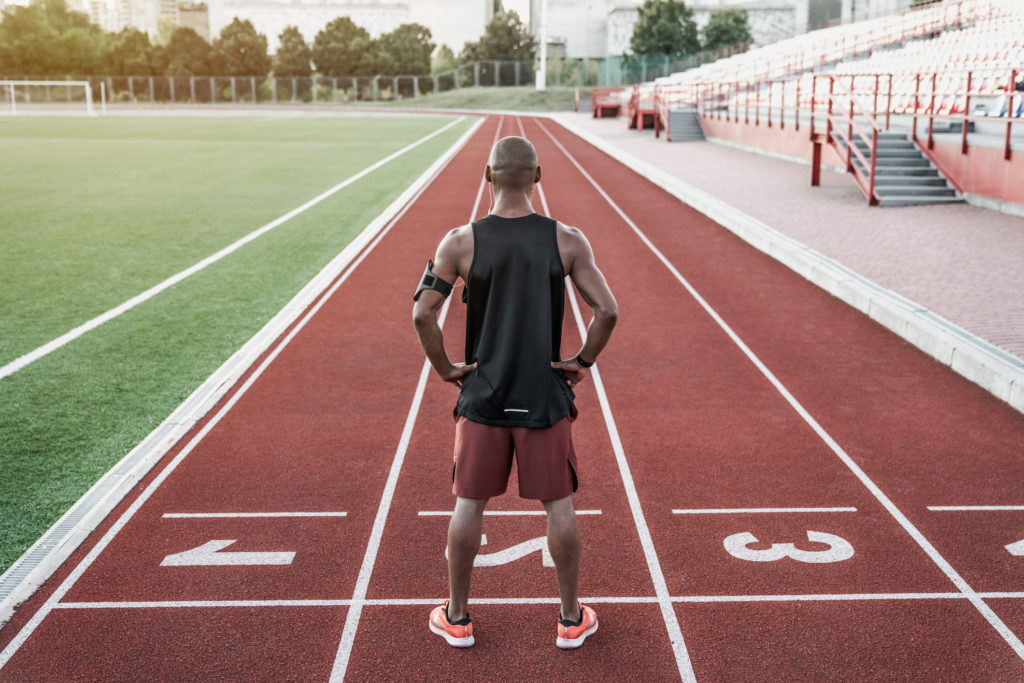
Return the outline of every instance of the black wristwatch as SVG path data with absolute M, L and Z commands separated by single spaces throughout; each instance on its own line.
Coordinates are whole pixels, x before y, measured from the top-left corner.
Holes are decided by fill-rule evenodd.
M 576 355 L 575 360 L 582 368 L 589 368 L 594 365 L 594 362 L 586 362 L 582 357 L 580 352 Z

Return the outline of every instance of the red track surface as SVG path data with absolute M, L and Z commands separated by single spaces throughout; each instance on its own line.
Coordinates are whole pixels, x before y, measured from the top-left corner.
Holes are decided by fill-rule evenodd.
M 932 511 L 929 506 L 1024 506 L 1024 417 L 557 126 L 544 123 L 821 427 L 818 434 L 532 119 L 521 122 L 540 152 L 550 213 L 585 230 L 620 303 L 621 322 L 599 366 L 630 477 L 621 473 L 593 380 L 580 387 L 575 435 L 580 461 L 579 509 L 584 537 L 583 595 L 599 612 L 602 630 L 578 652 L 555 649 L 555 570 L 541 565 L 540 553 L 475 572 L 472 609 L 478 642 L 470 651 L 453 650 L 426 629 L 427 613 L 446 593 L 444 516 L 418 513 L 449 510 L 454 389 L 430 375 L 405 451 L 399 446 L 423 361 L 409 321 L 411 286 L 445 230 L 467 220 L 494 134 L 519 134 L 518 120 L 492 118 L 237 401 L 147 498 L 138 497 L 195 436 L 184 440 L 0 633 L 0 647 L 25 639 L 0 671 L 0 679 L 327 679 L 336 665 L 351 679 L 674 679 L 691 668 L 699 680 L 1024 680 L 1024 624 L 1024 560 L 1005 547 L 1024 538 L 1024 511 Z M 807 541 L 807 531 L 828 533 L 853 547 L 853 556 L 829 562 L 753 561 L 727 552 L 725 538 L 749 531 L 748 557 L 781 542 L 813 554 L 828 547 Z M 237 541 L 223 552 L 295 552 L 290 565 L 161 567 L 162 559 L 216 539 Z M 544 535 L 542 516 L 486 517 L 487 554 Z M 170 512 L 346 512 L 344 517 L 165 519 Z M 451 354 L 460 358 L 465 313 L 455 294 L 445 327 Z M 706 513 L 736 508 L 856 508 L 842 512 Z M 514 487 L 492 510 L 538 509 L 514 496 Z M 576 351 L 580 334 L 567 314 L 563 355 Z M 316 603 L 160 604 L 175 601 L 299 601 Z M 377 553 L 371 540 L 376 518 L 385 523 Z M 669 640 L 673 613 L 685 646 Z M 87 558 L 115 522 L 120 530 Z M 118 523 L 139 499 L 138 511 Z

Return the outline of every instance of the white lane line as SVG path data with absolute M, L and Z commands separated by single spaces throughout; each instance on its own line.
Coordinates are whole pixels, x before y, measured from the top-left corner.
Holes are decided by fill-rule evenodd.
M 987 606 L 974 590 L 903 513 L 831 436 L 824 429 L 724 320 L 678 271 L 675 267 L 559 141 L 548 130 L 539 119 L 538 125 L 616 212 L 682 285 L 801 417 L 913 539 L 956 587 L 963 593 L 1020 658 L 1024 660 L 1024 643 L 1012 632 L 995 612 Z
M 351 606 L 346 615 L 346 619 L 330 678 L 333 683 L 341 683 L 344 679 L 357 631 L 366 594 L 399 475 L 408 447 L 431 368 L 430 361 L 425 359 L 405 423 L 382 494 L 353 593 Z M 475 218 L 482 198 L 485 181 L 482 177 L 468 221 L 472 222 Z M 450 295 L 445 301 L 438 315 L 438 324 L 442 329 L 452 299 Z M 500 116 L 494 140 L 498 138 L 505 117 Z
M 186 269 L 181 271 L 117 306 L 97 316 L 39 347 L 23 355 L 0 368 L 0 380 L 10 375 L 65 345 L 89 331 L 117 317 L 203 269 L 229 255 L 241 247 L 316 205 L 386 164 L 460 123 L 466 117 L 459 117 L 431 133 L 383 158 L 303 204 L 268 223 Z
M 591 376 L 600 404 L 630 508 L 655 590 L 660 608 L 677 664 L 679 675 L 683 681 L 696 683 L 696 678 L 671 600 L 667 586 L 624 451 L 597 364 L 591 368 Z M 581 338 L 586 338 L 586 328 L 570 278 L 566 277 L 566 289 Z M 550 216 L 550 211 L 543 188 L 537 185 L 544 214 Z M 521 133 L 525 135 L 521 120 L 517 118 Z
M 486 516 L 541 516 L 546 515 L 546 511 L 542 510 L 532 510 L 528 511 L 514 510 L 485 510 L 483 514 Z M 453 511 L 419 511 L 417 516 L 451 516 Z M 582 510 L 575 510 L 576 515 L 601 515 L 603 511 L 599 510 L 584 509 Z
M 671 513 L 680 515 L 689 514 L 752 514 L 785 513 L 818 513 L 847 512 L 856 512 L 858 508 L 852 507 L 826 507 L 816 508 L 812 507 L 802 508 L 749 508 L 719 509 L 673 509 Z
M 161 516 L 164 518 L 176 518 L 180 519 L 201 518 L 287 518 L 310 517 L 346 517 L 348 512 L 342 511 L 337 512 L 231 512 L 209 513 L 166 513 Z
M 50 612 L 54 609 L 82 575 L 149 498 L 186 457 L 248 390 L 297 334 L 334 294 L 362 262 L 366 258 L 447 166 L 447 162 L 440 167 L 432 179 L 424 184 L 337 279 L 282 339 L 250 376 L 201 430 L 155 478 L 104 535 L 9 643 L 0 654 L 0 670 L 4 667 Z M 479 127 L 475 125 L 467 134 L 466 139 Z
M 927 506 L 928 511 L 1024 511 L 1024 505 L 991 505 L 985 506 Z
M 55 609 L 81 610 L 100 609 L 222 608 L 239 607 L 245 608 L 274 607 L 328 607 L 351 606 L 357 602 L 350 599 L 276 599 L 272 600 L 215 600 L 67 602 L 58 604 Z M 742 603 L 765 602 L 829 602 L 894 600 L 898 601 L 923 600 L 966 600 L 964 593 L 888 593 L 866 594 L 791 594 L 769 595 L 710 595 L 672 596 L 668 599 L 673 603 Z M 470 605 L 514 605 L 559 604 L 559 597 L 479 597 L 468 600 Z M 590 604 L 658 604 L 661 599 L 655 596 L 583 596 L 580 601 Z M 421 598 L 365 599 L 358 602 L 364 606 L 405 606 L 436 605 L 443 601 L 442 597 Z M 984 597 L 1013 598 L 1024 598 L 1024 593 L 985 593 Z

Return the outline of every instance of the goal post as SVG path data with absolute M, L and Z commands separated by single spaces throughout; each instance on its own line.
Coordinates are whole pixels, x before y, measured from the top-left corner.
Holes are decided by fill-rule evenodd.
M 43 92 L 41 100 L 46 103 L 61 102 L 72 104 L 85 104 L 86 114 L 94 115 L 92 85 L 87 81 L 25 80 L 0 80 L 0 98 L 9 102 L 11 114 L 17 114 L 19 101 L 26 104 L 35 101 L 40 101 L 39 92 Z

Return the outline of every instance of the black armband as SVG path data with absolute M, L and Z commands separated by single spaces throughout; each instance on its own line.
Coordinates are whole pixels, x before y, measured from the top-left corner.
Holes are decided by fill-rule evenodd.
M 433 260 L 429 260 L 420 283 L 413 296 L 413 300 L 417 301 L 421 293 L 426 290 L 433 290 L 441 293 L 445 299 L 452 293 L 453 286 L 440 278 L 433 274 L 432 269 L 434 265 Z

